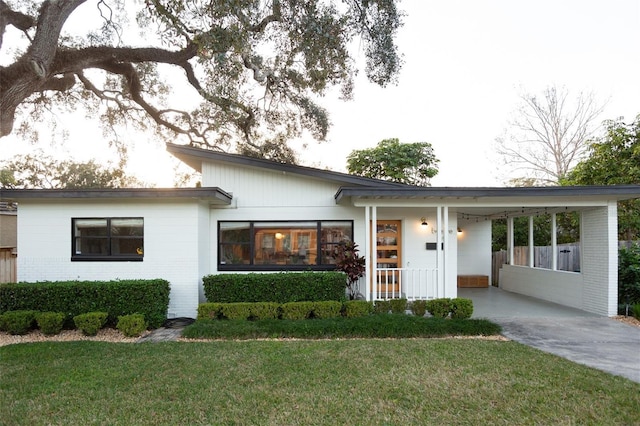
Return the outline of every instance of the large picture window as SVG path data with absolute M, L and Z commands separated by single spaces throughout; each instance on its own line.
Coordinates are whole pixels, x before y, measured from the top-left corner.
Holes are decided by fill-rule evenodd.
M 72 260 L 101 260 L 142 261 L 144 254 L 144 223 L 143 218 L 72 218 Z
M 218 266 L 220 270 L 326 270 L 333 269 L 334 260 L 331 255 L 336 245 L 353 239 L 353 221 L 302 221 L 290 222 L 272 221 L 229 221 L 218 223 L 218 239 L 219 243 Z

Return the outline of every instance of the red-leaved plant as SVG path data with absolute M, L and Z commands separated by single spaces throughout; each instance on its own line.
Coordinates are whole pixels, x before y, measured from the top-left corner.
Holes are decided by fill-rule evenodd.
M 347 281 L 346 286 L 349 292 L 349 296 L 351 300 L 356 299 L 358 292 L 357 283 L 360 278 L 364 276 L 366 268 L 365 265 L 365 258 L 362 256 L 358 256 L 358 245 L 353 242 L 349 241 L 347 242 L 341 243 L 335 247 L 332 256 L 335 260 L 336 270 L 343 272 L 347 275 Z

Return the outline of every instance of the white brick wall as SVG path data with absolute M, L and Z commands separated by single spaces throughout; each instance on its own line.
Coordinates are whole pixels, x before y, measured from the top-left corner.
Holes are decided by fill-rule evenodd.
M 583 309 L 592 312 L 603 315 L 612 316 L 617 314 L 617 277 L 618 261 L 617 256 L 618 252 L 617 241 L 617 208 L 616 203 L 610 203 L 609 207 L 601 207 L 583 212 L 581 219 L 581 229 L 582 251 L 581 267 L 584 279 Z
M 20 203 L 20 218 L 18 226 L 18 279 L 25 282 L 67 280 L 97 280 L 163 278 L 171 283 L 169 315 L 195 317 L 198 303 L 198 289 L 202 271 L 199 266 L 199 249 L 203 246 L 199 239 L 198 227 L 200 223 L 197 204 L 194 200 L 180 203 L 143 201 L 134 203 L 129 201 L 104 203 L 85 201 L 81 203 L 65 201 L 61 203 L 53 202 L 39 203 L 35 199 Z M 144 233 L 145 253 L 143 262 L 115 262 L 71 261 L 71 217 L 144 217 Z

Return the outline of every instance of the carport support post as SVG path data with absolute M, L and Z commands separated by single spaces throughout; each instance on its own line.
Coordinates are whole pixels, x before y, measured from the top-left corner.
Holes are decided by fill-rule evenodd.
M 534 223 L 533 216 L 529 216 L 528 218 L 529 220 L 528 225 L 529 223 L 529 259 L 528 266 L 530 267 L 534 267 L 534 249 L 535 251 L 534 244 Z
M 551 217 L 551 233 L 552 255 L 552 270 L 557 271 L 557 260 L 558 256 L 557 251 L 557 220 L 556 213 L 553 213 Z
M 514 222 L 512 217 L 507 217 L 507 239 L 508 261 L 509 266 L 514 264 Z

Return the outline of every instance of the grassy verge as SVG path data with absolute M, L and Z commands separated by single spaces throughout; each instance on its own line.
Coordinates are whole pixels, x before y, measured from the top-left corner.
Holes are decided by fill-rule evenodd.
M 500 327 L 490 321 L 478 319 L 460 320 L 429 318 L 422 318 L 410 315 L 394 314 L 374 315 L 358 318 L 340 318 L 293 321 L 283 320 L 265 320 L 257 321 L 235 320 L 221 320 L 199 321 L 185 328 L 183 336 L 189 338 L 220 339 L 290 338 L 320 339 L 325 338 L 400 338 L 423 337 L 495 335 L 500 333 Z
M 513 342 L 454 339 L 357 339 L 353 340 L 259 341 L 221 341 L 201 343 L 119 344 L 96 342 L 78 342 L 19 344 L 0 347 L 0 424 L 19 425 L 245 424 L 249 425 L 334 424 L 380 425 L 387 424 L 594 424 L 620 425 L 638 424 L 640 402 L 640 384 L 567 361 Z

